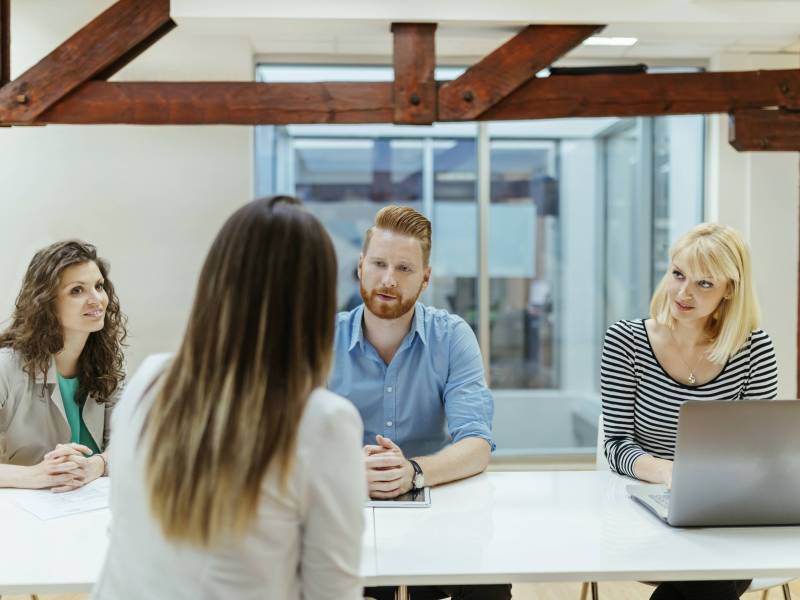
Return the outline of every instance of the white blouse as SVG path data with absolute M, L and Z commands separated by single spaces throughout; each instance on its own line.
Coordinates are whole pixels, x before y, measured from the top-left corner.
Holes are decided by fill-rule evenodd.
M 363 505 L 367 495 L 365 471 L 361 448 L 362 422 L 351 402 L 320 388 L 311 393 L 299 428 L 295 463 L 285 491 L 281 493 L 276 477 L 268 476 L 264 479 L 259 512 L 249 531 L 237 542 L 207 550 L 166 540 L 149 510 L 145 481 L 145 449 L 138 441 L 143 422 L 155 394 L 142 395 L 150 382 L 166 365 L 169 355 L 148 357 L 127 387 L 113 415 L 114 436 L 110 463 L 112 520 L 109 551 L 99 580 L 92 595 L 93 599 L 247 600 L 254 599 L 354 600 L 362 598 L 362 584 L 359 575 L 363 527 Z M 229 451 L 236 452 L 234 439 Z

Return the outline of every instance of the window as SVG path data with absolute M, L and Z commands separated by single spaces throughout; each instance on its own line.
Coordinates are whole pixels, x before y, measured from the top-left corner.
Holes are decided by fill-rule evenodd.
M 389 203 L 410 205 L 433 220 L 432 283 L 421 300 L 462 316 L 473 328 L 489 361 L 488 377 L 495 396 L 495 432 L 499 455 L 594 452 L 599 405 L 599 358 L 604 330 L 614 320 L 646 316 L 650 294 L 663 273 L 670 242 L 702 218 L 704 119 L 691 116 L 644 119 L 579 119 L 518 122 L 438 124 L 428 127 L 380 125 L 256 127 L 257 194 L 290 193 L 301 198 L 326 226 L 333 239 L 339 263 L 338 305 L 345 310 L 361 303 L 355 272 L 364 234 L 379 207 Z M 261 66 L 260 81 L 391 79 L 391 68 Z M 488 303 L 481 307 L 479 288 L 488 285 Z M 487 236 L 486 256 L 481 256 L 480 234 Z M 457 74 L 457 69 L 436 73 L 440 79 Z M 484 168 L 477 157 L 484 151 L 489 163 Z M 478 216 L 484 208 L 489 218 L 482 224 Z M 488 322 L 488 333 L 481 334 L 481 322 Z

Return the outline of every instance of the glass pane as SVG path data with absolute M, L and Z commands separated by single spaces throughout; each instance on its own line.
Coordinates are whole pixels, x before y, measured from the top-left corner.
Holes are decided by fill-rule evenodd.
M 306 202 L 337 202 L 349 200 L 373 201 L 383 204 L 392 202 L 405 204 L 421 202 L 422 162 L 422 143 L 418 140 L 393 140 L 385 138 L 371 139 L 294 139 L 294 166 L 296 194 Z
M 491 382 L 494 388 L 554 388 L 558 386 L 558 361 L 555 350 L 556 329 L 554 300 L 558 294 L 558 258 L 559 236 L 558 184 L 554 170 L 555 143 L 521 140 L 492 140 L 490 147 L 491 175 L 491 198 L 489 236 Z
M 422 141 L 411 139 L 348 139 L 296 138 L 292 140 L 295 192 L 323 222 L 332 238 L 337 254 L 339 268 L 337 297 L 340 309 L 348 310 L 361 303 L 356 270 L 365 232 L 373 223 L 375 214 L 382 205 L 391 203 L 408 205 L 422 211 Z
M 499 455 L 594 452 L 599 411 L 599 356 L 603 333 L 609 321 L 645 316 L 652 287 L 664 270 L 667 249 L 674 239 L 702 219 L 704 119 L 694 115 L 651 119 L 562 119 L 488 124 L 491 163 L 488 273 L 479 273 L 477 189 L 477 127 L 475 123 L 438 123 L 432 126 L 354 125 L 295 125 L 256 128 L 256 177 L 258 194 L 295 193 L 320 217 L 333 238 L 340 266 L 339 300 L 341 309 L 361 302 L 354 274 L 364 231 L 372 224 L 376 210 L 387 203 L 409 204 L 433 219 L 432 282 L 422 301 L 462 316 L 478 332 L 477 285 L 479 275 L 490 279 L 490 376 L 495 398 L 494 433 Z M 258 66 L 260 80 L 391 80 L 392 67 L 288 66 Z
M 477 242 L 478 233 L 476 190 L 477 167 L 476 142 L 474 138 L 432 140 L 433 203 L 433 220 L 432 283 L 430 287 L 430 302 L 435 306 L 443 308 L 464 318 L 477 334 L 478 321 L 477 304 L 478 249 Z
M 649 225 L 643 218 L 641 191 L 642 162 L 641 129 L 632 120 L 607 137 L 605 141 L 606 189 L 606 265 L 605 269 L 606 287 L 606 323 L 610 324 L 620 319 L 641 317 L 650 289 L 650 281 L 642 281 L 640 265 L 649 234 Z
M 702 220 L 703 173 L 704 117 L 697 115 L 663 117 L 654 119 L 653 170 L 653 266 L 652 281 L 657 284 L 667 269 L 669 247 L 681 235 Z

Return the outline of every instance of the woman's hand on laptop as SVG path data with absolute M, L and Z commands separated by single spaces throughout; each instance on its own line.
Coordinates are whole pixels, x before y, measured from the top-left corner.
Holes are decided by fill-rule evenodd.
M 637 458 L 633 465 L 633 471 L 637 478 L 641 480 L 653 483 L 664 484 L 667 488 L 671 488 L 673 466 L 673 462 L 669 460 L 657 458 L 650 455 L 644 455 Z

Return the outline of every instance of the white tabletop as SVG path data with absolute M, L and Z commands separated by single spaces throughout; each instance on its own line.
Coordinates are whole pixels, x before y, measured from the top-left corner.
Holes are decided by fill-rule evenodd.
M 110 511 L 106 509 L 44 521 L 11 502 L 14 496 L 25 492 L 0 488 L 0 547 L 2 554 L 0 561 L 0 595 L 70 592 L 89 592 L 99 576 L 108 544 L 108 531 L 111 519 Z M 363 508 L 365 524 L 361 567 L 360 571 L 365 580 L 377 576 L 373 508 Z
M 2 551 L 0 562 L 0 595 L 34 593 L 87 592 L 98 578 L 108 543 L 108 529 L 110 521 L 110 512 L 106 509 L 45 521 L 22 509 L 11 501 L 18 490 L 0 489 L 0 547 Z
M 624 489 L 632 481 L 605 471 L 488 473 L 432 490 L 432 507 L 425 509 L 375 508 L 375 522 L 378 575 L 369 584 L 480 583 L 554 581 L 733 579 L 800 576 L 800 527 L 676 529 L 665 524 L 629 498 Z
M 362 577 L 369 578 L 377 576 L 377 569 L 374 518 L 374 508 L 364 507 L 364 514 L 365 526 L 362 541 L 362 557 L 360 571 Z
M 484 583 L 542 581 L 726 579 L 800 576 L 800 527 L 677 529 L 667 526 L 628 498 L 624 488 L 630 481 L 607 472 L 518 472 L 485 474 L 432 490 L 431 508 L 364 508 L 365 523 L 361 571 L 367 585 L 442 583 Z M 0 536 L 4 558 L 0 562 L 0 594 L 88 592 L 99 575 L 108 541 L 109 510 L 102 510 L 43 522 L 11 502 L 15 490 L 0 490 Z

